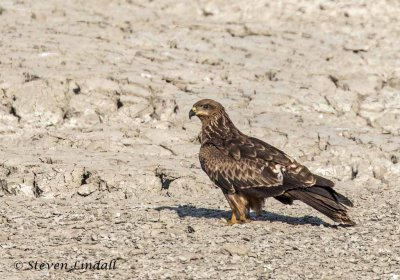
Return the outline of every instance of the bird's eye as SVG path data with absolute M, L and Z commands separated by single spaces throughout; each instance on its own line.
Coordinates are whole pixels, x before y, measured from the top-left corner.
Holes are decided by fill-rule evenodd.
M 205 104 L 207 105 L 203 105 L 204 110 L 205 109 L 208 109 L 209 107 L 209 105 Z

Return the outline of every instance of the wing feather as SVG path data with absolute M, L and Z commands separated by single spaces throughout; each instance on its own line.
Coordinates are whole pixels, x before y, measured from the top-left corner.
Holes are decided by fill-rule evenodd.
M 234 134 L 230 139 L 218 139 L 218 141 L 210 141 L 217 149 L 237 162 L 236 166 L 241 166 L 241 168 L 233 166 L 230 168 L 236 168 L 235 171 L 248 172 L 253 169 L 258 169 L 264 181 L 268 181 L 269 185 L 273 185 L 277 183 L 269 181 L 265 178 L 276 178 L 280 171 L 277 171 L 275 167 L 278 165 L 284 166 L 284 171 L 281 175 L 283 178 L 286 185 L 294 187 L 308 187 L 314 185 L 317 181 L 317 180 L 322 182 L 322 177 L 316 177 L 304 166 L 300 164 L 280 150 L 261 140 L 241 134 Z M 254 183 L 260 183 L 260 180 L 248 179 L 254 177 L 251 175 L 246 175 L 247 180 L 244 186 L 248 186 Z M 269 168 L 264 166 L 269 164 L 271 165 Z M 329 180 L 323 182 L 327 185 Z M 234 177 L 227 174 L 224 176 Z M 232 180 L 238 180 L 236 177 Z
M 221 151 L 213 145 L 204 145 L 200 151 L 200 160 L 202 168 L 214 183 L 228 192 L 234 192 L 238 190 L 243 190 L 253 188 L 265 188 L 282 185 L 282 178 L 279 178 L 278 174 L 272 170 L 272 166 L 256 160 L 243 158 L 239 161 Z
M 309 169 L 297 162 L 282 151 L 263 141 L 253 137 L 249 137 L 237 131 L 222 138 L 209 138 L 207 143 L 203 143 L 202 148 L 210 149 L 213 147 L 213 153 L 218 155 L 218 160 L 209 163 L 208 169 L 217 170 L 216 174 L 205 170 L 212 180 L 221 186 L 227 186 L 227 183 L 235 184 L 235 188 L 245 189 L 276 186 L 280 184 L 285 186 L 286 189 L 290 188 L 308 187 L 320 183 L 323 185 L 333 186 L 333 182 L 313 174 Z M 219 129 L 214 127 L 213 132 Z M 209 154 L 208 158 L 213 158 Z

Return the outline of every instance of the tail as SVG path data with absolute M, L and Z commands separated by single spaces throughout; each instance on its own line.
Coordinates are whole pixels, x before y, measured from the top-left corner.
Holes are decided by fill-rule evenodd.
M 349 217 L 347 213 L 347 207 L 353 207 L 353 203 L 349 199 L 338 193 L 329 186 L 321 187 L 323 186 L 313 186 L 311 187 L 292 190 L 285 192 L 294 199 L 298 199 L 322 213 L 332 219 L 333 221 L 348 225 L 356 225 Z

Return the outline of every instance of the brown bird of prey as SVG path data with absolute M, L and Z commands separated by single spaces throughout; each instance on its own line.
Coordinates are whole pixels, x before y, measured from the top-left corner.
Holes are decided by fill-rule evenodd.
M 250 137 L 242 133 L 233 123 L 221 104 L 211 99 L 203 99 L 194 104 L 189 113 L 189 118 L 196 116 L 201 120 L 202 126 L 199 158 L 202 169 L 209 177 L 223 192 L 232 210 L 232 215 L 229 224 L 249 221 L 249 213 L 251 209 L 259 215 L 266 198 L 273 197 L 284 204 L 291 205 L 295 199 L 305 203 L 324 214 L 336 222 L 349 225 L 355 224 L 349 217 L 347 213 L 347 207 L 352 207 L 353 203 L 347 198 L 334 190 L 334 185 L 332 181 L 310 172 L 308 168 L 302 165 L 278 149 L 256 138 Z

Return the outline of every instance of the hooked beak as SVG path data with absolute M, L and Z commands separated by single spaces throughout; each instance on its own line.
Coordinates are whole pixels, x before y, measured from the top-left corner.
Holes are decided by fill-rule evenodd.
M 196 109 L 194 106 L 189 112 L 189 119 L 190 119 L 194 116 L 196 115 Z

